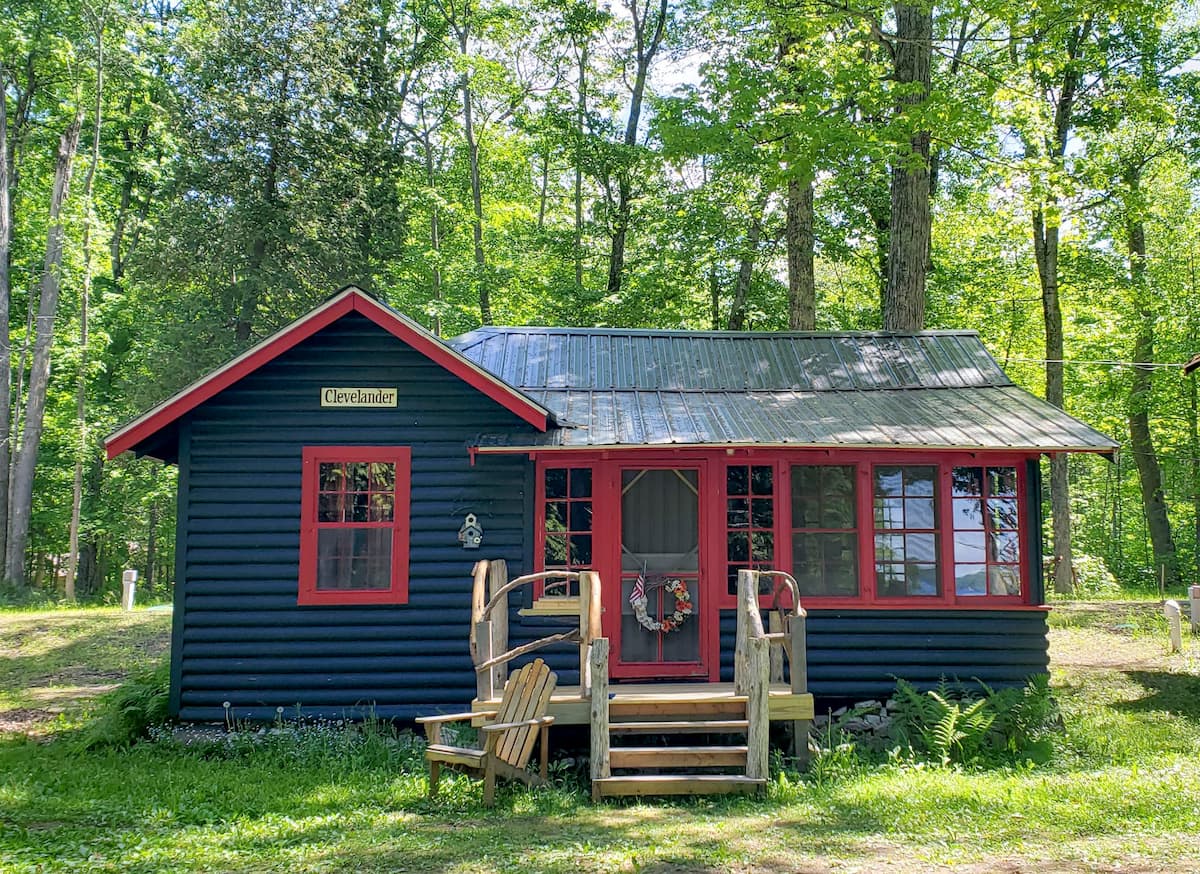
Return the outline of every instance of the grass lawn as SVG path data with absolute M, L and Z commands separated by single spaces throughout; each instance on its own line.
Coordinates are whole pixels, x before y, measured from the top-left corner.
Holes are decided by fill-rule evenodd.
M 59 716 L 47 734 L 38 722 L 0 738 L 0 870 L 187 871 L 824 871 L 1196 871 L 1200 852 L 1200 642 L 1189 640 L 1184 654 L 1167 655 L 1164 629 L 1152 606 L 1120 605 L 1102 609 L 1062 607 L 1052 621 L 1053 680 L 1067 723 L 1059 750 L 1050 764 L 988 771 L 964 771 L 898 763 L 871 766 L 844 750 L 824 757 L 810 775 L 780 774 L 764 799 L 589 804 L 583 783 L 564 765 L 553 789 L 502 791 L 494 811 L 481 809 L 479 784 L 452 778 L 437 803 L 427 802 L 418 743 L 353 740 L 337 727 L 302 737 L 190 750 L 165 742 L 144 742 L 127 751 L 78 752 L 71 716 Z M 0 613 L 0 648 L 15 666 L 0 679 L 0 712 L 36 708 L 38 690 L 80 687 L 78 670 L 112 681 L 129 667 L 161 651 L 169 620 L 161 615 L 81 612 Z

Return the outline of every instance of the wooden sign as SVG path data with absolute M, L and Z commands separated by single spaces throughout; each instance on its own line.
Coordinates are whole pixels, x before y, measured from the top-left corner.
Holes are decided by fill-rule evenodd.
M 393 388 L 363 387 L 322 387 L 321 394 L 321 407 L 397 407 L 397 389 Z

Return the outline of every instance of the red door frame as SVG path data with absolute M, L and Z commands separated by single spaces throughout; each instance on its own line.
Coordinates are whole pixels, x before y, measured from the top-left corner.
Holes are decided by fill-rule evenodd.
M 606 566 L 602 572 L 602 580 L 616 581 L 605 585 L 602 595 L 603 616 L 602 628 L 611 641 L 610 675 L 616 679 L 698 678 L 716 682 L 719 678 L 719 614 L 717 606 L 716 570 L 723 566 L 714 562 L 714 538 L 706 536 L 710 529 L 711 501 L 704 500 L 712 486 L 710 479 L 711 472 L 708 458 L 696 455 L 683 455 L 667 458 L 657 456 L 635 459 L 624 456 L 597 463 L 595 470 L 601 471 L 605 488 L 610 490 L 603 505 L 615 509 L 615 515 L 596 545 Z M 698 543 L 697 604 L 690 621 L 700 622 L 699 645 L 699 660 L 695 662 L 625 662 L 621 660 L 622 572 L 621 552 L 622 506 L 621 475 L 624 470 L 695 470 L 697 474 Z

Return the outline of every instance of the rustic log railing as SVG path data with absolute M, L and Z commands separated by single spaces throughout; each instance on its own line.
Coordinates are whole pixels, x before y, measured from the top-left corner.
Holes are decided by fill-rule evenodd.
M 589 648 L 592 640 L 600 636 L 601 592 L 599 575 L 593 571 L 549 571 L 521 576 L 510 581 L 507 576 L 507 566 L 504 560 L 477 561 L 473 574 L 472 613 L 470 632 L 470 650 L 477 677 L 477 697 L 480 701 L 494 699 L 507 680 L 508 661 L 541 648 L 560 643 L 579 643 L 581 695 L 590 695 Z M 522 586 L 533 584 L 540 581 L 565 582 L 578 581 L 579 589 L 579 627 L 563 633 L 550 635 L 513 648 L 508 649 L 509 593 Z
M 770 683 L 783 680 L 783 656 L 787 656 L 790 690 L 794 694 L 807 694 L 806 613 L 800 603 L 798 586 L 794 578 L 785 572 L 772 570 L 755 571 L 738 570 L 737 621 L 734 661 L 734 693 L 748 696 L 749 750 L 748 776 L 765 776 L 768 751 L 768 712 Z M 762 577 L 775 578 L 772 594 L 773 609 L 769 617 L 770 632 L 764 630 L 759 603 L 760 581 Z M 793 720 L 793 753 L 800 761 L 807 758 L 809 720 Z M 791 606 L 785 609 L 780 602 L 785 590 L 791 597 Z

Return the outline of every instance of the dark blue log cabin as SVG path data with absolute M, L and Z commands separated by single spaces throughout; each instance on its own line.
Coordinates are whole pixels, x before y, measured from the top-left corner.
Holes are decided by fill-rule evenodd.
M 1039 455 L 1060 452 L 1113 452 L 1115 442 L 1012 384 L 974 333 L 747 333 L 486 327 L 446 342 L 352 287 L 110 436 L 109 457 L 129 450 L 179 465 L 177 576 L 172 652 L 171 709 L 184 720 L 221 719 L 227 701 L 238 718 L 273 718 L 278 710 L 335 716 L 365 711 L 398 719 L 470 703 L 476 689 L 468 642 L 472 566 L 478 558 L 504 558 L 514 574 L 554 568 L 591 568 L 600 572 L 613 681 L 729 679 L 733 644 L 734 584 L 738 567 L 789 569 L 798 580 L 808 612 L 809 687 L 819 698 L 885 695 L 897 675 L 925 685 L 945 676 L 1011 685 L 1048 668 L 1041 563 Z M 684 580 L 693 612 L 671 632 L 647 630 L 629 603 L 639 579 L 647 591 L 650 620 L 669 615 L 674 604 L 660 581 Z M 552 620 L 512 605 L 512 642 L 539 637 Z M 575 652 L 546 651 L 564 684 L 578 681 Z M 482 531 L 478 549 L 469 544 L 468 514 Z

